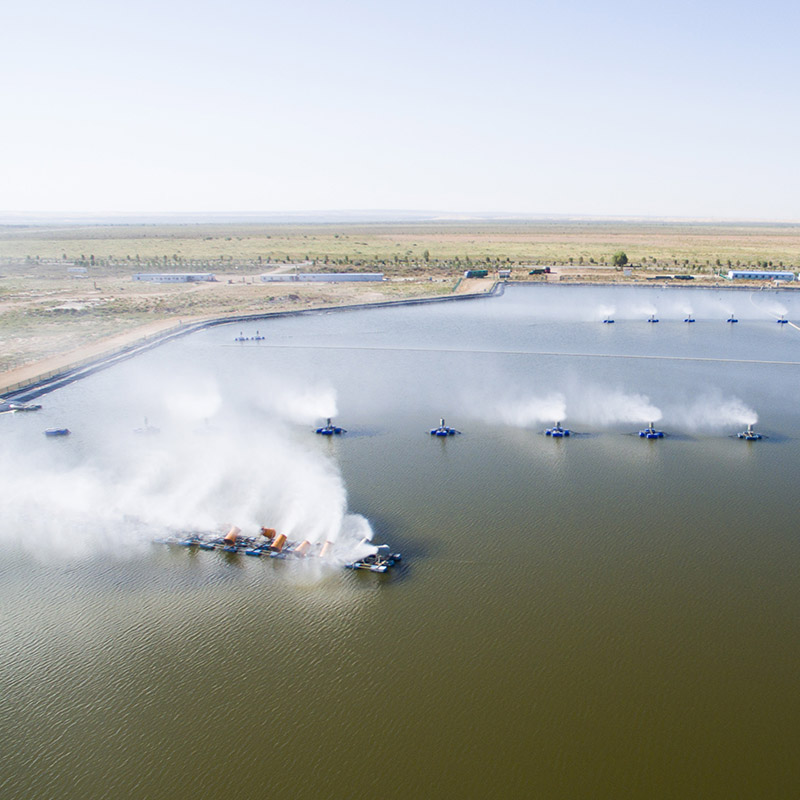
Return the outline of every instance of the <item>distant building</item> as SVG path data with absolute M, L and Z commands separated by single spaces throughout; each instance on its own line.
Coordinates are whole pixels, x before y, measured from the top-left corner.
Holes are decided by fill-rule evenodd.
M 211 273 L 135 273 L 131 279 L 135 281 L 144 281 L 162 283 L 195 282 L 208 281 L 216 281 L 215 274 Z
M 78 266 L 72 266 L 67 268 L 68 274 L 72 277 L 78 278 L 83 277 L 87 277 L 88 271 L 86 267 Z
M 752 280 L 773 280 L 794 281 L 795 277 L 794 273 L 787 271 L 772 271 L 740 270 L 729 270 L 727 274 L 729 280 L 741 279 Z
M 501 269 L 498 273 L 499 278 L 502 279 L 510 278 L 511 276 L 511 270 L 509 269 Z

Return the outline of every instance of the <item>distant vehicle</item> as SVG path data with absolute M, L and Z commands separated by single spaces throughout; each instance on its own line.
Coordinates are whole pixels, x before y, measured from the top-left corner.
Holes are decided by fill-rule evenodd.
M 464 271 L 464 278 L 484 278 L 488 276 L 488 270 L 484 269 L 472 269 Z

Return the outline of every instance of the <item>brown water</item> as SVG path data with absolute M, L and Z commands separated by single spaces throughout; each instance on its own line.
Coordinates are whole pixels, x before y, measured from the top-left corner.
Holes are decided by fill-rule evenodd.
M 491 301 L 275 321 L 262 344 L 232 345 L 239 328 L 204 332 L 46 396 L 42 413 L 0 417 L 4 435 L 3 477 L 7 490 L 0 572 L 0 796 L 7 798 L 358 797 L 793 797 L 800 779 L 797 666 L 800 661 L 797 506 L 800 424 L 797 401 L 800 330 L 774 324 L 763 312 L 764 301 L 786 303 L 785 297 L 737 295 L 738 327 L 727 326 L 714 313 L 730 300 L 710 293 L 644 291 L 633 300 L 596 290 L 519 288 Z M 171 373 L 194 377 L 197 398 L 242 453 L 261 441 L 278 463 L 286 445 L 340 474 L 350 511 L 369 518 L 376 537 L 404 553 L 403 568 L 384 576 L 141 544 L 149 530 L 129 521 L 130 462 L 175 446 L 162 393 Z M 344 437 L 333 441 L 314 438 L 307 423 L 286 423 L 273 440 L 277 416 L 254 403 L 290 383 L 334 390 Z M 244 494 L 269 498 L 254 506 L 267 522 L 290 513 L 270 488 L 281 476 L 249 458 L 231 468 L 213 502 L 234 512 Z M 540 434 L 552 421 L 509 422 L 508 409 L 525 401 L 537 408 L 563 403 L 565 423 L 581 434 L 558 442 Z M 762 441 L 748 444 L 731 436 L 744 425 L 730 421 L 732 403 L 757 412 Z M 668 438 L 650 442 L 635 435 L 643 407 L 659 408 Z M 163 432 L 149 443 L 130 435 L 145 411 Z M 443 415 L 464 434 L 440 442 L 426 432 Z M 163 499 L 156 484 L 136 486 L 157 521 Z M 74 431 L 66 441 L 43 441 L 41 430 L 61 422 Z M 40 500 L 18 502 L 23 487 L 10 464 L 24 471 Z M 213 438 L 195 486 L 223 457 Z M 663 322 L 645 326 L 637 305 L 653 302 Z M 592 319 L 603 304 L 616 304 L 614 327 Z M 163 484 L 174 462 L 146 461 Z M 692 303 L 697 324 L 680 323 L 681 303 Z M 317 499 L 315 472 L 302 489 Z M 73 502 L 51 499 L 66 484 Z M 220 401 L 213 411 L 208 379 Z

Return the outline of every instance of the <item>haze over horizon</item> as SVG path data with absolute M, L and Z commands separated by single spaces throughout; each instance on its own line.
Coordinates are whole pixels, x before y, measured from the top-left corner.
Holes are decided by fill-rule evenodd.
M 800 14 L 795 4 L 770 0 L 756 8 L 743 2 L 671 3 L 668 9 L 615 0 L 601 7 L 583 0 L 566 7 L 550 3 L 411 1 L 399 6 L 355 0 L 345 7 L 307 0 L 292 4 L 174 0 L 164 5 L 149 0 L 124 8 L 86 0 L 67 5 L 45 0 L 35 6 L 16 5 L 5 12 L 6 41 L 0 59 L 7 80 L 0 91 L 5 116 L 0 153 L 0 216 L 7 219 L 42 216 L 267 216 L 432 214 L 483 217 L 620 218 L 800 222 L 797 89 L 800 59 L 794 40 Z

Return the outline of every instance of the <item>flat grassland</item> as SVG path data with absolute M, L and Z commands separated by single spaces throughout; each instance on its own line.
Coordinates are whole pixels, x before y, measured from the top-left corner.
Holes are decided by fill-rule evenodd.
M 42 225 L 0 226 L 0 369 L 8 386 L 19 369 L 57 358 L 68 364 L 113 338 L 117 343 L 175 323 L 207 318 L 445 294 L 488 287 L 486 280 L 458 284 L 465 268 L 512 269 L 513 280 L 543 280 L 542 276 L 528 276 L 531 266 L 561 265 L 562 279 L 605 282 L 687 272 L 704 282 L 717 280 L 714 272 L 742 264 L 796 270 L 800 260 L 800 224 L 730 224 L 657 222 L 445 221 L 410 223 Z M 260 282 L 261 272 L 346 271 L 383 272 L 387 279 L 380 283 L 313 284 Z M 133 272 L 215 272 L 215 283 L 154 284 L 131 281 Z M 630 278 L 612 267 L 613 253 L 624 251 L 634 269 Z M 66 270 L 76 266 L 86 268 L 85 277 L 75 278 Z
M 379 224 L 219 224 L 19 226 L 0 226 L 0 258 L 41 259 L 139 264 L 203 262 L 211 264 L 247 262 L 258 264 L 315 260 L 324 264 L 401 265 L 413 262 L 431 263 L 497 261 L 516 263 L 586 263 L 609 263 L 613 252 L 624 250 L 632 262 L 665 266 L 768 262 L 777 264 L 800 264 L 800 224 L 744 224 L 641 222 L 449 221 L 443 222 Z

